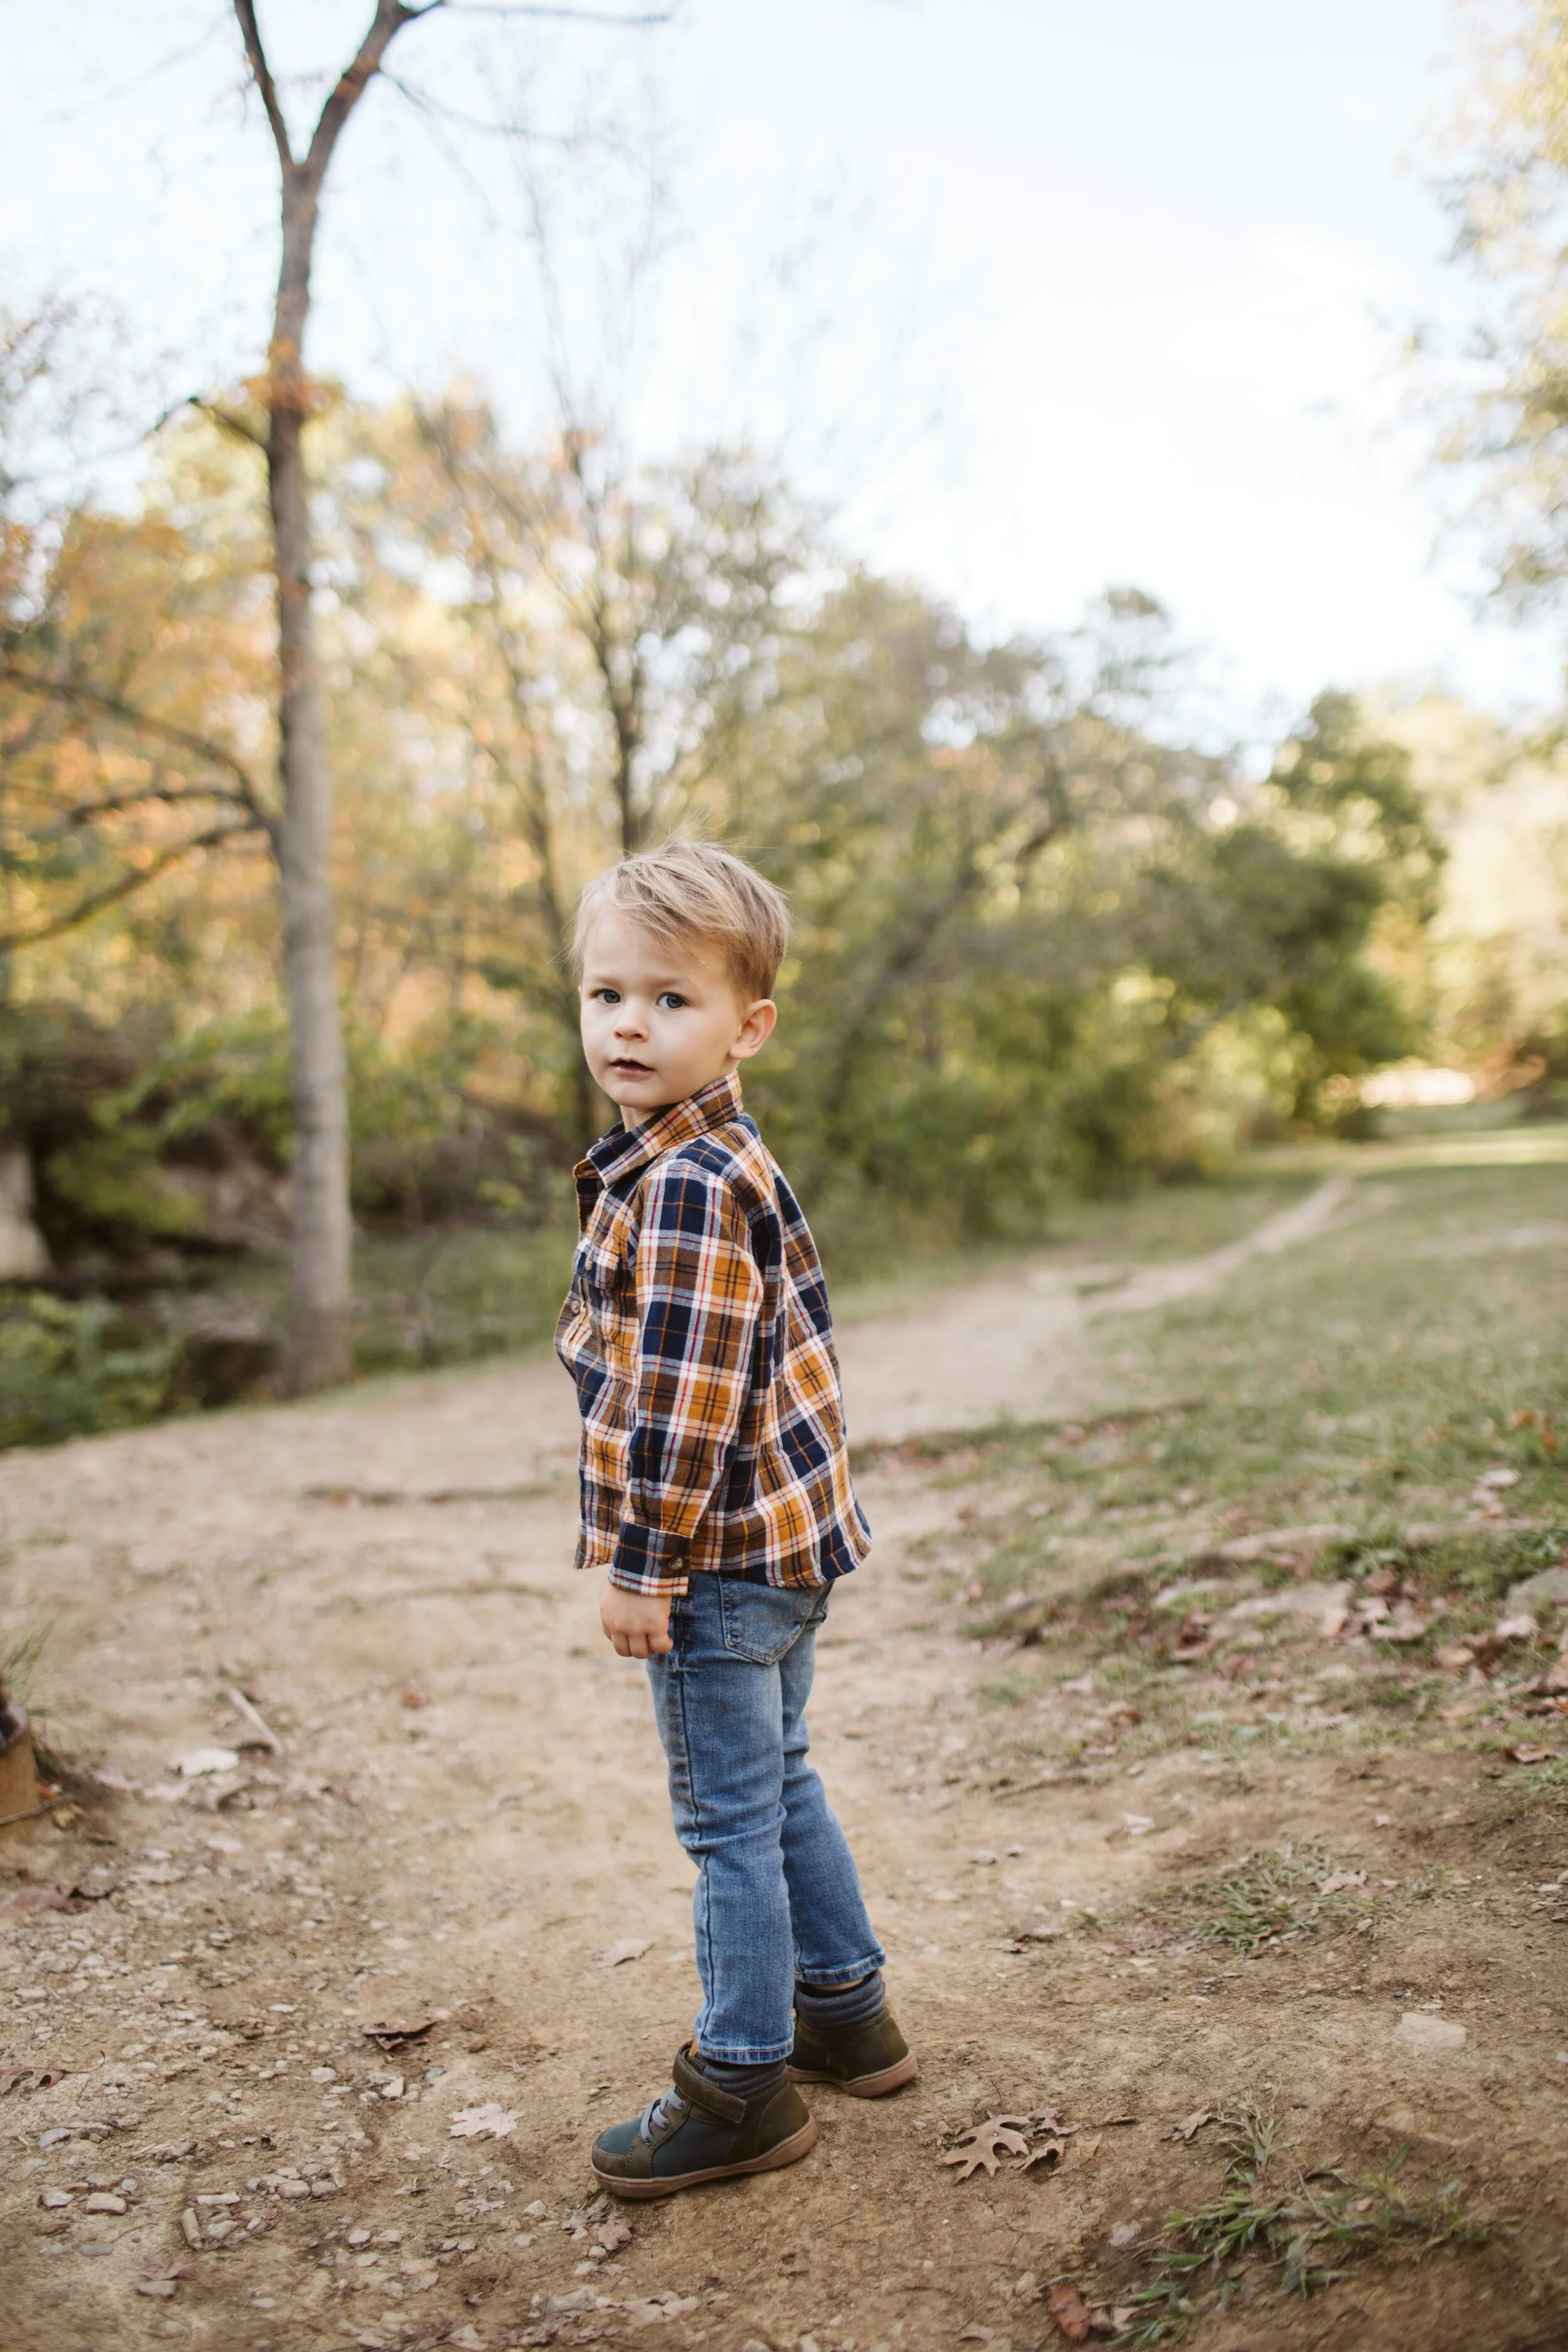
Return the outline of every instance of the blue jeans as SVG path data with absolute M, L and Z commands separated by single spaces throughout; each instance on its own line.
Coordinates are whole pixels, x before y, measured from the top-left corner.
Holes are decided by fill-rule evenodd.
M 697 1962 L 704 1997 L 694 2025 L 698 2053 L 731 2063 L 763 2063 L 788 2057 L 792 2046 L 795 1981 L 825 1989 L 851 1983 L 882 1966 L 885 1958 L 867 1916 L 853 1857 L 808 1756 L 805 1707 L 813 1678 L 816 1630 L 826 1616 L 830 1588 L 781 1590 L 708 1572 L 693 1573 L 688 1594 L 671 1605 L 672 1651 L 647 1662 L 657 1720 L 665 1752 L 677 1835 L 700 1869 L 693 1898 Z

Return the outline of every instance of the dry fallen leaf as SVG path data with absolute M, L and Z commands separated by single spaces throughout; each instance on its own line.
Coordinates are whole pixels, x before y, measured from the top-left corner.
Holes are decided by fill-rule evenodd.
M 988 2175 L 994 2177 L 1002 2154 L 1027 2158 L 1030 2144 L 1019 2126 L 1026 2123 L 1025 2118 L 992 2116 L 961 2136 L 952 2150 L 939 2159 L 943 2165 L 959 2167 L 958 2179 L 968 2180 L 982 2165 Z
M 1066 2124 L 1060 2120 L 1053 2110 L 1042 2110 L 1032 2114 L 1026 2118 L 1004 2118 L 1009 2122 L 1016 2121 L 1018 2127 L 1026 2129 L 1037 2137 L 1041 2136 L 1063 2138 L 1072 2137 L 1079 2127 Z
M 1188 2143 L 1203 2126 L 1214 2119 L 1212 2110 L 1195 2110 L 1176 2124 L 1168 2137 L 1173 2139 L 1180 2139 Z
M 406 2021 L 378 2021 L 364 2024 L 361 2030 L 363 2036 L 370 2039 L 385 2052 L 389 2053 L 403 2044 L 422 2039 L 431 2032 L 435 2021 L 432 2018 Z
M 1091 2314 L 1076 2287 L 1064 2282 L 1052 2287 L 1047 2300 L 1047 2312 L 1062 2336 L 1076 2343 L 1087 2342 L 1091 2327 Z
M 456 2111 L 449 2119 L 448 2133 L 453 2137 L 490 2137 L 498 2139 L 511 2135 L 519 2119 L 517 2112 L 503 2110 L 498 2102 L 490 2101 L 472 2107 Z
M 1039 2164 L 1055 2170 L 1060 2165 L 1066 2154 L 1065 2143 L 1061 2138 L 1051 2137 L 1034 2147 L 1024 2157 L 1016 2168 L 1022 2173 Z
M 1372 1625 L 1370 1629 L 1373 1639 L 1394 1643 L 1409 1643 L 1422 1638 L 1428 1630 L 1428 1621 L 1405 1601 L 1399 1601 L 1391 1617 Z
M 1211 1618 L 1202 1611 L 1194 1611 L 1185 1617 L 1179 1629 L 1172 1654 L 1172 1664 L 1196 1663 L 1207 1658 L 1218 1645 L 1217 1636 L 1213 1633 Z
M 1126 1834 L 1131 1839 L 1148 1834 L 1155 1829 L 1154 1818 L 1124 1811 L 1122 1818 Z
M 1507 1751 L 1511 1760 L 1525 1765 L 1533 1765 L 1558 1759 L 1560 1751 L 1539 1746 L 1518 1746 Z
M 595 1956 L 601 1965 L 611 1969 L 641 1958 L 649 1949 L 649 1938 L 625 1938 L 600 1948 Z
M 49 2087 L 64 2079 L 68 2070 L 57 2064 L 52 2066 L 32 2067 L 22 2065 L 0 2069 L 0 2097 L 16 2089 L 27 2093 Z
M 1319 1894 L 1325 1897 L 1348 1890 L 1364 1886 L 1366 1876 L 1364 1870 L 1351 1871 L 1336 1870 L 1320 1885 Z

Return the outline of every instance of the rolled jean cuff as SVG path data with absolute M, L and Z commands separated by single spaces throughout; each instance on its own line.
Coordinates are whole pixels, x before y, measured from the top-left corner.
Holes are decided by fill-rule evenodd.
M 829 1991 L 843 1989 L 886 1967 L 887 1956 L 880 1945 L 874 1945 L 868 1956 L 858 1960 L 839 1965 L 831 1971 L 812 1969 L 797 1963 L 795 1971 L 795 1982 L 812 1990 Z
M 699 2059 L 710 2059 L 721 2064 L 739 2066 L 758 2066 L 788 2061 L 794 2047 L 793 2033 L 790 2039 L 769 2046 L 756 2045 L 731 2048 L 716 2047 L 704 2035 L 696 2037 Z

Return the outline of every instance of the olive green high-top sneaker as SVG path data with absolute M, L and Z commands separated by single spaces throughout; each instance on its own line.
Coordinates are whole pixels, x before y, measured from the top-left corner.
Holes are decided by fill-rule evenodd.
M 700 2184 L 784 2167 L 805 2156 L 816 2141 L 817 2127 L 794 2083 L 781 2078 L 746 2099 L 721 2089 L 681 2050 L 673 2062 L 673 2088 L 650 2102 L 639 2116 L 608 2129 L 594 2145 L 592 2162 L 595 2176 L 605 2189 L 626 2200 L 656 2200 Z
M 797 2018 L 794 2045 L 786 2071 L 793 2081 L 833 2084 L 861 2099 L 881 2097 L 916 2080 L 919 2067 L 889 2009 L 885 2005 L 873 2018 L 843 2026 L 807 2024 Z

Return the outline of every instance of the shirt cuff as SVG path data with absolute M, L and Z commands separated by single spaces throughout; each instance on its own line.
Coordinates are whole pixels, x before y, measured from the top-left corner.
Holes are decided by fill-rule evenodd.
M 682 1597 L 689 1588 L 686 1562 L 689 1542 L 667 1532 L 625 1519 L 621 1524 L 609 1571 L 609 1583 L 622 1590 L 654 1596 Z

